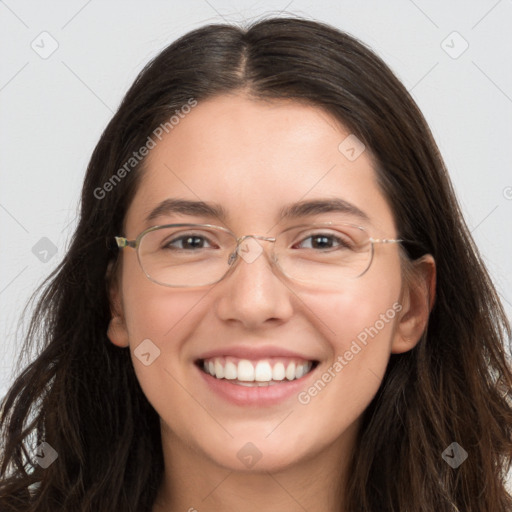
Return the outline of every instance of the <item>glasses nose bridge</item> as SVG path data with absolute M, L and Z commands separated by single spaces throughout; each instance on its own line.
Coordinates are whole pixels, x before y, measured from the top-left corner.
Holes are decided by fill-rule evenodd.
M 270 255 L 271 259 L 275 255 L 274 251 L 275 247 L 276 237 L 265 237 L 267 236 L 248 234 L 250 235 L 245 235 L 238 237 L 235 252 L 236 253 L 238 252 L 242 243 L 249 238 L 252 238 L 256 240 L 267 241 L 273 243 L 272 248 L 270 254 L 262 247 L 263 251 L 269 256 Z
M 237 248 L 241 243 L 248 238 L 253 238 L 257 240 L 260 240 L 267 241 L 275 243 L 276 239 L 276 237 L 265 237 L 267 236 L 248 234 L 250 235 L 244 235 L 237 238 Z
M 231 265 L 237 258 L 242 243 L 249 238 L 254 238 L 252 239 L 266 241 L 274 243 L 276 242 L 276 237 L 268 237 L 260 235 L 248 234 L 250 235 L 243 235 L 237 238 L 236 239 L 236 246 L 230 255 L 228 259 L 228 264 Z M 274 254 L 274 251 L 272 251 L 270 257 L 272 258 Z M 262 248 L 265 253 L 267 252 Z M 273 249 L 276 246 L 272 246 Z

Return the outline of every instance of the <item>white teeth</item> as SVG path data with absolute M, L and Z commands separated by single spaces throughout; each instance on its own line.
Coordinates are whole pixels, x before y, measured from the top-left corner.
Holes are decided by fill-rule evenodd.
M 237 368 L 235 364 L 231 362 L 226 362 L 224 374 L 224 377 L 229 380 L 233 380 L 237 379 Z
M 304 365 L 297 365 L 296 367 L 295 374 L 295 378 L 297 379 L 302 377 L 303 375 Z
M 287 366 L 285 375 L 288 380 L 292 380 L 295 379 L 295 363 L 292 362 Z
M 273 373 L 269 361 L 261 361 L 257 363 L 255 370 L 255 380 L 259 382 L 267 382 L 272 380 Z
M 220 362 L 219 360 L 215 360 L 215 365 L 214 363 L 215 369 L 215 374 L 216 378 L 220 379 L 224 377 L 224 368 Z
M 266 382 L 247 382 L 237 381 L 237 384 L 242 386 L 249 387 L 266 387 L 274 385 L 278 384 L 277 383 L 272 381 Z
M 255 370 L 251 362 L 247 360 L 240 360 L 238 364 L 238 375 L 237 373 L 238 380 L 243 381 L 249 382 L 250 381 L 254 381 L 255 374 Z
M 233 358 L 223 357 L 217 357 L 203 361 L 203 368 L 205 372 L 218 379 L 223 379 L 232 380 L 241 385 L 256 386 L 264 386 L 273 385 L 286 379 L 290 381 L 301 378 L 311 370 L 313 362 L 309 362 L 291 361 L 287 363 L 280 360 L 274 362 L 271 360 L 262 360 L 255 362 L 245 359 L 237 360 Z
M 284 364 L 280 362 L 279 362 L 274 365 L 272 372 L 272 380 L 277 381 L 282 381 L 285 377 L 285 371 Z

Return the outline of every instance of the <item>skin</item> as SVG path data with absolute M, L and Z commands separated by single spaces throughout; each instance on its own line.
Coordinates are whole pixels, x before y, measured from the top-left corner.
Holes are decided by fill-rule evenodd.
M 292 282 L 273 271 L 264 253 L 252 263 L 241 262 L 227 278 L 214 285 L 195 288 L 167 288 L 145 278 L 133 249 L 122 250 L 121 264 L 111 290 L 112 318 L 108 334 L 115 346 L 129 347 L 141 387 L 160 417 L 166 470 L 154 511 L 304 511 L 339 511 L 343 500 L 342 486 L 362 415 L 379 388 L 391 353 L 402 353 L 414 347 L 426 326 L 436 269 L 429 255 L 416 264 L 413 281 L 403 281 L 398 244 L 376 244 L 372 265 L 364 275 L 327 291 Z M 378 186 L 369 149 L 351 163 L 337 148 L 349 132 L 323 110 L 291 101 L 262 102 L 240 95 L 224 95 L 199 103 L 149 154 L 143 179 L 125 218 L 125 236 L 131 240 L 150 225 L 182 222 L 223 224 L 236 233 L 272 236 L 281 229 L 279 209 L 298 200 L 340 197 L 367 213 L 369 222 L 358 222 L 375 238 L 396 238 L 396 228 L 390 207 Z M 230 404 L 212 392 L 198 376 L 194 361 L 201 354 L 216 347 L 273 345 L 299 351 L 320 362 L 318 367 L 306 380 L 304 390 L 317 380 L 349 346 L 364 328 L 371 326 L 397 302 L 403 309 L 305 406 L 295 396 L 275 407 L 246 407 Z M 219 203 L 229 212 L 225 222 L 204 216 L 166 215 L 146 224 L 143 219 L 159 202 L 170 197 Z M 132 353 L 148 337 L 162 353 L 150 366 L 143 365 Z M 236 456 L 247 442 L 252 442 L 263 456 L 250 470 Z M 325 212 L 301 221 L 327 222 L 332 215 Z

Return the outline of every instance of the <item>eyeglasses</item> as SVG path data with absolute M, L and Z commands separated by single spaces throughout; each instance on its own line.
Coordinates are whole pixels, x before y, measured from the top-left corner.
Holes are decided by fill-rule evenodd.
M 345 280 L 358 278 L 368 271 L 374 256 L 374 245 L 378 243 L 385 244 L 403 242 L 397 239 L 375 239 L 369 236 L 363 227 L 351 224 L 326 222 L 318 224 L 305 224 L 287 228 L 274 237 L 251 235 L 237 236 L 228 229 L 208 224 L 174 224 L 151 227 L 139 234 L 134 241 L 116 235 L 115 240 L 119 248 L 131 247 L 136 250 L 140 266 L 148 279 L 160 285 L 172 287 L 196 287 L 214 284 L 225 278 L 241 259 L 251 264 L 265 251 L 260 241 L 273 243 L 269 262 L 288 278 L 317 287 L 335 286 Z

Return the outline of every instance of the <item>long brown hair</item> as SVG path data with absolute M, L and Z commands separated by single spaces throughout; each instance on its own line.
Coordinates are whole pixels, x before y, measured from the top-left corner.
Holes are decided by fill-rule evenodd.
M 192 98 L 199 102 L 218 94 L 241 91 L 255 98 L 288 98 L 325 108 L 370 148 L 375 160 L 379 184 L 394 214 L 399 237 L 416 243 L 405 247 L 406 257 L 412 261 L 429 252 L 437 262 L 437 293 L 427 330 L 414 350 L 392 356 L 379 391 L 365 412 L 347 487 L 347 511 L 376 512 L 505 512 L 511 510 L 512 500 L 504 485 L 512 454 L 511 370 L 504 351 L 511 332 L 501 303 L 461 215 L 446 169 L 425 119 L 407 91 L 381 59 L 357 39 L 322 23 L 292 18 L 263 19 L 246 29 L 227 25 L 210 25 L 191 32 L 162 51 L 139 75 L 97 144 L 88 167 L 82 192 L 80 220 L 63 261 L 41 289 L 24 348 L 40 343 L 39 356 L 21 372 L 3 401 L 1 413 L 0 506 L 1 511 L 77 512 L 150 511 L 163 475 L 163 462 L 158 415 L 148 402 L 137 381 L 128 351 L 113 346 L 106 336 L 110 315 L 106 278 L 107 267 L 118 255 L 110 240 L 122 231 L 123 219 L 135 190 L 143 161 L 107 187 L 103 187 L 157 128 Z M 32 448 L 44 441 L 56 450 L 59 458 L 45 470 L 33 461 Z M 445 462 L 441 453 L 455 441 L 468 453 L 468 459 L 456 469 Z

